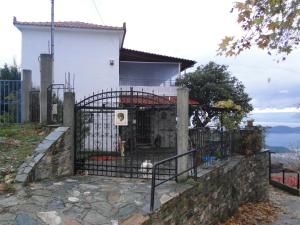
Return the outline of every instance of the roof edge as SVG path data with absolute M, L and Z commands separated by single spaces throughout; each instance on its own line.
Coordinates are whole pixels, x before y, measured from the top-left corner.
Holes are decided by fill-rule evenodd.
M 181 63 L 181 71 L 185 70 L 193 66 L 197 63 L 196 61 L 187 59 L 170 56 L 153 53 L 149 53 L 149 52 L 135 50 L 126 48 L 122 48 L 121 51 L 124 51 L 121 53 L 123 53 L 127 52 L 136 55 L 134 54 L 138 54 L 136 56 L 138 59 L 140 54 L 141 58 L 141 59 L 149 56 L 151 59 L 148 60 L 155 62 L 155 59 L 152 58 L 153 57 L 160 61 L 164 59 L 168 61 L 165 62 L 171 61 L 172 62 L 177 62 Z M 135 61 L 133 60 L 128 60 L 131 61 Z
M 124 31 L 125 34 L 126 29 L 126 25 L 124 26 L 125 22 L 122 27 L 109 26 L 105 25 L 94 24 L 85 22 L 75 21 L 58 21 L 54 23 L 55 28 L 60 28 L 75 29 L 94 30 L 107 30 Z M 20 29 L 20 26 L 43 27 L 51 27 L 51 22 L 26 22 L 18 21 L 16 17 L 14 15 L 13 20 L 13 25 L 19 29 Z

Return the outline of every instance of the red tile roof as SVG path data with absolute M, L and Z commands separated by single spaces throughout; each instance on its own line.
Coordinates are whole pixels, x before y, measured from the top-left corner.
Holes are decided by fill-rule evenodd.
M 99 30 L 105 29 L 106 30 L 125 30 L 126 28 L 126 26 L 124 22 L 123 27 L 118 27 L 101 25 L 97 24 L 88 23 L 76 21 L 62 21 L 60 22 L 55 22 L 55 27 L 64 28 L 90 29 Z M 30 26 L 49 27 L 51 26 L 51 22 L 25 22 L 17 21 L 16 17 L 14 17 L 14 19 L 13 24 L 16 26 L 21 25 Z
M 124 104 L 132 104 L 145 106 L 158 105 L 173 105 L 177 103 L 177 97 L 175 96 L 136 96 L 132 97 L 128 96 L 121 96 L 120 98 L 120 102 Z M 189 99 L 189 105 L 198 105 L 200 104 L 197 100 Z

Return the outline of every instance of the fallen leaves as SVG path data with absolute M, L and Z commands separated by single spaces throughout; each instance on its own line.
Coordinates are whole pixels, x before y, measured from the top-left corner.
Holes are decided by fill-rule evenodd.
M 273 202 L 267 201 L 269 202 L 247 203 L 245 204 L 240 207 L 235 215 L 230 218 L 224 223 L 218 224 L 221 225 L 248 225 L 267 224 L 273 222 L 278 216 L 281 211 L 282 213 L 282 208 L 277 204 Z

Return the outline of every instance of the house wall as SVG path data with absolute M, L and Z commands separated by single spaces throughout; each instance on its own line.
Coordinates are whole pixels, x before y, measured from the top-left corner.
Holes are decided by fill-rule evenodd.
M 120 85 L 125 86 L 174 86 L 174 80 L 177 75 L 179 75 L 179 63 L 170 63 L 148 62 L 132 62 L 120 61 Z
M 120 31 L 96 30 L 98 31 L 79 29 L 56 29 L 55 34 L 54 74 L 54 83 L 65 83 L 65 73 L 68 72 L 75 75 L 75 82 L 76 100 L 80 99 L 84 96 L 88 96 L 103 89 L 119 87 L 119 61 Z M 39 56 L 42 53 L 49 53 L 50 45 L 50 29 L 46 28 L 38 28 L 22 29 L 22 57 L 21 68 L 32 70 L 33 86 L 40 86 L 40 79 Z M 114 65 L 110 65 L 109 61 L 114 59 Z

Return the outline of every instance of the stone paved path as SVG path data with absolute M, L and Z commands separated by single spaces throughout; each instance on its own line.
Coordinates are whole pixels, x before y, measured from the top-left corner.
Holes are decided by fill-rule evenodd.
M 284 210 L 279 216 L 277 220 L 270 224 L 268 225 L 300 225 L 300 197 L 291 195 L 280 190 L 272 187 L 270 189 L 270 199 L 274 202 L 280 205 Z
M 16 194 L 9 196 L 0 196 L 0 225 L 42 225 L 46 224 L 57 225 L 95 225 L 108 224 L 115 225 L 120 224 L 130 216 L 145 215 L 149 212 L 150 192 L 151 185 L 149 180 L 134 179 L 114 178 L 95 176 L 77 176 L 66 179 L 51 181 L 44 181 L 40 183 L 33 183 L 26 187 L 22 187 Z M 167 183 L 159 187 L 156 192 L 156 207 L 172 198 L 174 196 L 190 187 L 188 184 L 177 184 L 173 183 Z

